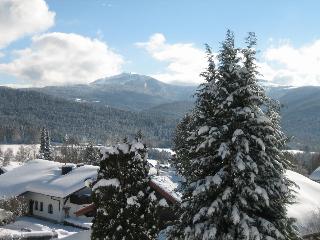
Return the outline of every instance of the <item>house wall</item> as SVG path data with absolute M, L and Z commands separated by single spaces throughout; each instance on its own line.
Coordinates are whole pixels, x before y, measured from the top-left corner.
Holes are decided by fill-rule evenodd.
M 35 202 L 33 205 L 33 215 L 55 221 L 59 222 L 63 222 L 65 214 L 63 208 L 64 199 L 60 198 L 53 197 L 41 194 L 30 192 L 29 192 L 24 195 L 29 203 L 29 200 L 38 201 L 38 210 L 35 209 Z M 51 215 L 48 211 L 48 207 L 51 203 L 53 207 L 53 211 Z M 43 202 L 43 211 L 40 211 L 40 202 Z M 59 205 L 60 202 L 60 207 Z
M 37 193 L 29 192 L 27 192 L 24 196 L 29 203 L 30 200 L 37 201 L 38 201 L 38 210 L 35 209 L 35 202 L 33 205 L 33 215 L 39 217 L 44 218 L 58 222 L 63 222 L 65 218 L 65 212 L 64 207 L 70 207 L 69 214 L 70 217 L 86 220 L 90 221 L 91 218 L 87 218 L 86 216 L 81 216 L 77 217 L 74 213 L 80 209 L 81 209 L 87 205 L 87 204 L 83 205 L 79 205 L 71 203 L 69 197 L 66 202 L 65 199 L 61 198 L 53 197 Z M 51 215 L 48 211 L 48 207 L 51 203 L 53 207 L 53 212 Z M 43 202 L 43 211 L 40 211 L 40 202 Z M 60 205 L 59 207 L 59 203 L 60 201 Z

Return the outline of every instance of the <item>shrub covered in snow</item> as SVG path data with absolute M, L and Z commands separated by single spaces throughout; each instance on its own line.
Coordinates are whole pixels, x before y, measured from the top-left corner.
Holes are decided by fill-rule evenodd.
M 13 198 L 5 199 L 1 199 L 0 202 L 0 209 L 3 209 L 2 214 L 6 213 L 5 217 L 6 216 L 10 216 L 10 218 L 4 218 L 6 219 L 5 223 L 7 223 L 12 220 L 13 220 L 18 217 L 22 216 L 26 214 L 28 210 L 28 204 L 24 197 L 11 197 Z
M 12 212 L 4 210 L 5 209 L 0 209 L 0 226 L 5 225 L 13 221 L 14 221 L 14 217 Z
M 93 200 L 97 208 L 97 213 L 93 223 L 91 239 L 124 239 L 128 240 L 145 239 L 155 239 L 160 227 L 159 219 L 157 216 L 159 209 L 167 207 L 165 200 L 158 200 L 154 192 L 150 189 L 149 184 L 150 180 L 148 176 L 149 169 L 147 159 L 147 151 L 146 146 L 138 139 L 131 143 L 124 142 L 111 148 L 106 148 L 101 150 L 102 156 L 97 182 L 93 185 Z
M 202 74 L 206 81 L 201 86 L 197 94 L 198 99 L 195 108 L 179 126 L 175 150 L 177 154 L 175 162 L 181 172 L 187 180 L 188 186 L 183 197 L 180 220 L 170 232 L 169 239 L 202 240 L 256 240 L 260 239 L 281 240 L 287 240 L 298 239 L 297 232 L 292 219 L 287 217 L 286 205 L 291 203 L 293 197 L 290 187 L 292 183 L 284 174 L 288 163 L 283 157 L 281 150 L 285 143 L 285 137 L 280 128 L 277 109 L 271 100 L 267 98 L 263 89 L 258 85 L 255 61 L 255 48 L 256 40 L 254 34 L 249 34 L 246 48 L 242 49 L 234 47 L 234 36 L 229 30 L 226 39 L 222 44 L 218 57 L 219 65 L 215 66 L 214 61 L 215 57 L 208 46 L 207 50 L 209 64 L 206 72 Z

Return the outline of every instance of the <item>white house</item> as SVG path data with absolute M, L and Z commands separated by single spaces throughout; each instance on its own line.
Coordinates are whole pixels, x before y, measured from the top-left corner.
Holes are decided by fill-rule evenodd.
M 29 214 L 32 215 L 58 222 L 62 222 L 67 218 L 86 218 L 86 216 L 77 217 L 74 213 L 91 202 L 91 190 L 85 186 L 86 179 L 96 179 L 98 170 L 97 166 L 84 165 L 66 164 L 38 159 L 32 160 L 19 167 L 0 175 L 0 198 L 9 198 L 15 196 L 24 196 L 29 204 Z

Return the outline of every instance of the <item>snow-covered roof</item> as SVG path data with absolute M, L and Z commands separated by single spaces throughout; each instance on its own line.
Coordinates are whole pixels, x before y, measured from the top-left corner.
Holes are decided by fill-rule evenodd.
M 319 167 L 311 173 L 309 177 L 310 179 L 316 181 L 320 181 L 320 167 Z
M 0 175 L 0 197 L 9 197 L 16 196 L 28 191 L 58 197 L 65 197 L 79 190 L 85 186 L 84 181 L 89 178 L 96 178 L 98 169 L 96 166 L 85 165 L 80 167 L 73 166 L 74 168 L 72 171 L 64 175 L 61 174 L 61 168 L 64 164 L 56 162 L 38 159 L 29 161 L 22 166 Z

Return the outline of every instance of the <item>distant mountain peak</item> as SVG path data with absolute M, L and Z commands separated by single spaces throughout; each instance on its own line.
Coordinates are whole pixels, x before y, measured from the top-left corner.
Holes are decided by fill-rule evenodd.
M 139 83 L 145 87 L 145 83 L 150 82 L 151 82 L 163 85 L 168 85 L 156 79 L 146 75 L 144 75 L 133 73 L 129 73 L 125 72 L 120 74 L 112 76 L 99 79 L 91 83 L 93 85 L 107 85 L 112 84 L 125 85 L 129 83 L 135 82 L 134 86 L 135 85 L 138 83 Z

